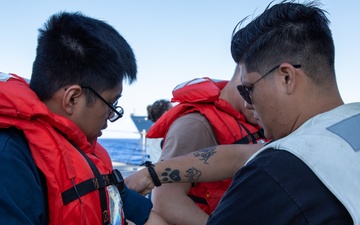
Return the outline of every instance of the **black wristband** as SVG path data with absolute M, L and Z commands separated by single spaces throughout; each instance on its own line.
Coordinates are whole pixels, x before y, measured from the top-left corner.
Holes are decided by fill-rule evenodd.
M 161 182 L 155 171 L 154 166 L 151 162 L 152 161 L 147 161 L 140 165 L 143 166 L 143 165 L 146 166 L 148 169 L 148 171 L 153 182 L 156 187 L 157 187 L 161 186 Z

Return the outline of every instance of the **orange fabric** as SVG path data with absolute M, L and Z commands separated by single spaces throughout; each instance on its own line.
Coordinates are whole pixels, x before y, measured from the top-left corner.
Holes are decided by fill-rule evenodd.
M 73 145 L 77 146 L 80 149 L 92 160 L 99 170 L 101 174 L 109 174 L 112 170 L 111 160 L 107 152 L 99 144 L 95 143 L 91 146 L 83 132 L 71 121 L 66 118 L 50 112 L 46 106 L 38 98 L 34 92 L 30 89 L 28 84 L 22 78 L 12 75 L 16 78 L 11 78 L 5 82 L 0 82 L 0 102 L 2 107 L 0 109 L 0 128 L 15 127 L 23 131 L 28 141 L 31 152 L 36 165 L 46 177 L 48 192 L 49 216 L 50 224 L 54 225 L 58 224 L 67 225 L 102 224 L 102 216 L 98 191 L 91 192 L 81 197 L 82 204 L 77 200 L 73 201 L 66 205 L 63 204 L 61 193 L 73 186 L 72 181 L 76 184 L 94 177 L 93 172 L 84 158 Z
M 237 111 L 226 101 L 219 98 L 221 89 L 227 84 L 227 81 L 214 81 L 206 77 L 205 78 L 195 79 L 177 86 L 174 90 L 172 101 L 181 102 L 164 114 L 149 130 L 147 134 L 147 138 L 166 138 L 166 134 L 172 123 L 178 118 L 183 115 L 194 112 L 198 112 L 205 116 L 213 128 L 219 144 L 231 144 L 249 134 L 238 124 L 240 123 L 246 127 L 252 133 L 256 132 L 261 128 L 257 126 L 248 125 L 243 115 Z M 231 183 L 231 179 L 222 181 L 207 183 L 196 183 L 195 187 L 190 190 L 189 194 L 206 199 L 208 205 L 200 204 L 196 204 L 209 215 L 212 212 Z

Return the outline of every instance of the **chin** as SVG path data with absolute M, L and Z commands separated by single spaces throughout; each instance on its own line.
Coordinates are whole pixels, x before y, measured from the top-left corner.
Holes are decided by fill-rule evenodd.
M 88 142 L 92 144 L 97 138 L 101 136 L 102 135 L 98 136 L 87 137 Z
M 264 136 L 269 139 L 271 140 L 275 140 L 273 136 L 273 134 L 269 133 L 265 128 L 264 131 Z
M 261 126 L 258 122 L 259 121 L 255 119 L 248 122 L 252 123 L 251 124 L 256 126 L 258 126 L 256 125 Z

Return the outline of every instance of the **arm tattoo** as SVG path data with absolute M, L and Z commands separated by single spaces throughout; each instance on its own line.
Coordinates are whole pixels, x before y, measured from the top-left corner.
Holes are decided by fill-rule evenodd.
M 178 169 L 171 170 L 173 169 L 169 168 L 166 168 L 164 172 L 161 173 L 161 177 L 160 179 L 164 182 L 170 183 L 177 182 L 181 181 L 180 173 Z
M 215 148 L 216 150 L 216 146 L 210 146 L 212 147 L 205 148 L 197 151 L 193 153 L 194 156 L 199 158 L 201 160 L 199 161 L 204 161 L 204 164 L 209 164 L 208 161 L 210 157 L 216 153 Z
M 180 182 L 181 178 L 179 169 L 174 169 L 167 167 L 164 172 L 161 173 L 160 178 L 162 182 L 167 183 Z M 200 161 L 204 161 L 204 164 L 209 164 L 208 161 L 210 157 L 216 153 L 215 148 L 216 150 L 216 146 L 210 146 L 212 147 L 205 148 L 201 150 L 199 150 L 193 153 L 192 154 L 200 159 Z M 187 170 L 186 171 L 186 175 L 183 176 L 189 179 L 188 180 L 188 181 L 195 182 L 199 179 L 202 174 L 203 173 L 199 170 L 193 167 L 192 167 Z
M 180 171 L 177 169 L 166 168 L 164 172 L 161 173 L 161 178 L 160 178 L 162 182 L 170 183 L 177 182 L 181 182 Z M 196 169 L 197 168 L 191 167 L 193 168 L 189 168 L 186 172 L 186 175 L 184 175 L 187 179 L 188 177 L 188 181 L 194 182 L 198 180 L 202 174 L 201 171 Z
M 188 179 L 188 181 L 195 182 L 199 179 L 202 173 L 200 172 L 202 171 L 195 169 L 197 168 L 191 167 L 193 168 L 189 168 L 186 172 L 185 178 L 186 176 Z

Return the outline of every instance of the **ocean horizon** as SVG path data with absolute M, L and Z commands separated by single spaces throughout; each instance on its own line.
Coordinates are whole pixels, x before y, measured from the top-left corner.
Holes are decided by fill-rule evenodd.
M 99 138 L 98 141 L 108 152 L 113 162 L 120 162 L 128 164 L 137 165 L 143 164 L 141 163 L 145 161 L 146 161 L 148 157 L 146 154 L 142 144 L 142 139 L 122 138 Z

